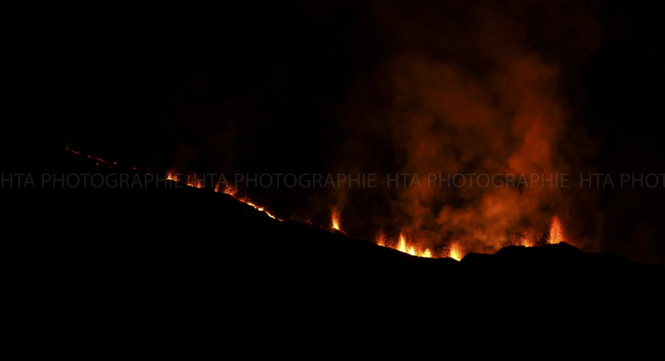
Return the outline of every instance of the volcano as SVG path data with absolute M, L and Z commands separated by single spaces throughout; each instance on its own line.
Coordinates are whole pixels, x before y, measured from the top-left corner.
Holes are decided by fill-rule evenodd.
M 470 336 L 506 340 L 601 340 L 649 340 L 658 335 L 651 329 L 664 321 L 662 284 L 665 274 L 664 267 L 639 264 L 613 254 L 587 253 L 565 243 L 537 247 L 509 246 L 494 254 L 467 253 L 459 262 L 451 258 L 434 259 L 417 257 L 348 236 L 342 232 L 301 223 L 286 218 L 281 221 L 227 194 L 208 188 L 186 187 L 163 177 L 161 183 L 138 183 L 130 187 L 60 187 L 56 183 L 40 184 L 44 177 L 65 177 L 85 174 L 143 176 L 147 173 L 66 150 L 39 157 L 21 156 L 5 147 L 2 154 L 3 165 L 24 178 L 2 189 L 4 237 L 2 242 L 4 299 L 5 328 L 19 340 L 31 343 L 54 340 L 61 345 L 122 348 L 170 343 L 185 345 L 223 339 L 228 332 L 241 338 L 258 333 L 274 339 L 294 330 L 356 332 L 389 336 L 432 332 L 448 340 Z

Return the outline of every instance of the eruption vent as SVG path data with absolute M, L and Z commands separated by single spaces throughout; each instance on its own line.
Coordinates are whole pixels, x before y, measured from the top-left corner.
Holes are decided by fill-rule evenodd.
M 341 231 L 340 224 L 340 211 L 337 209 L 333 209 L 331 217 L 332 229 L 337 231 Z
M 552 220 L 549 232 L 548 243 L 551 244 L 556 244 L 564 242 L 568 242 L 565 236 L 564 232 L 563 227 L 559 218 L 559 217 L 555 216 Z

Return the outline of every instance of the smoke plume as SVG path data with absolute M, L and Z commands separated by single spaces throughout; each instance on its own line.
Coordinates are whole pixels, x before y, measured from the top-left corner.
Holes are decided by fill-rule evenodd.
M 371 20 L 382 45 L 382 57 L 357 78 L 344 109 L 348 132 L 341 157 L 337 161 L 337 169 L 347 171 L 375 171 L 379 174 L 406 173 L 421 183 L 389 187 L 390 179 L 381 178 L 382 187 L 375 190 L 339 191 L 347 206 L 346 213 L 365 221 L 354 231 L 371 238 L 361 228 L 370 228 L 394 234 L 403 230 L 424 247 L 443 247 L 451 241 L 461 242 L 466 251 L 495 251 L 530 229 L 545 235 L 552 216 L 559 215 L 570 235 L 578 236 L 597 220 L 597 214 L 589 213 L 581 220 L 577 210 L 594 202 L 593 193 L 573 193 L 576 179 L 571 179 L 566 188 L 550 182 L 532 181 L 534 176 L 560 178 L 561 174 L 583 170 L 583 160 L 594 148 L 575 129 L 575 111 L 564 89 L 575 81 L 575 67 L 589 56 L 599 41 L 599 32 L 592 6 L 575 1 L 529 3 L 518 1 L 496 2 L 427 2 L 416 5 L 410 2 L 382 1 L 372 4 Z M 449 181 L 430 183 L 431 174 L 446 176 L 454 174 L 484 175 L 527 175 L 528 185 L 483 187 L 468 177 L 462 186 L 452 186 Z M 384 201 L 386 208 L 376 207 Z

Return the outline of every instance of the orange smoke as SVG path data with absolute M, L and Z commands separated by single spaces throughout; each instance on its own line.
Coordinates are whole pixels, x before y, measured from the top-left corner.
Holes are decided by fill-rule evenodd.
M 379 233 L 379 234 L 376 238 L 376 243 L 378 246 L 385 247 L 386 245 L 386 238 L 384 234 L 383 233 Z
M 567 108 L 562 85 L 567 76 L 559 62 L 580 54 L 587 56 L 598 35 L 590 9 L 582 6 L 543 3 L 535 6 L 558 15 L 547 18 L 547 29 L 565 35 L 572 27 L 557 16 L 571 12 L 589 32 L 585 39 L 567 39 L 570 52 L 549 46 L 563 46 L 542 32 L 542 24 L 531 23 L 528 16 L 532 8 L 519 2 L 463 2 L 459 4 L 433 4 L 425 8 L 413 8 L 396 1 L 386 1 L 375 14 L 387 51 L 372 73 L 359 79 L 351 93 L 349 121 L 352 125 L 347 148 L 357 150 L 338 162 L 342 169 L 361 169 L 376 165 L 374 154 L 396 154 L 395 159 L 388 164 L 381 163 L 390 174 L 406 174 L 420 179 L 420 184 L 409 184 L 377 191 L 367 190 L 366 198 L 347 197 L 360 214 L 373 214 L 377 209 L 362 208 L 374 197 L 387 199 L 389 211 L 377 210 L 395 223 L 395 230 L 408 229 L 409 239 L 419 240 L 414 244 L 400 237 L 394 248 L 407 253 L 418 254 L 419 247 L 433 249 L 451 248 L 453 258 L 461 258 L 464 252 L 492 253 L 508 245 L 536 246 L 539 235 L 546 234 L 548 221 L 554 214 L 571 215 L 570 209 L 583 207 L 553 180 L 580 163 L 570 131 L 571 109 Z M 452 175 L 525 176 L 528 183 L 481 186 L 470 180 L 460 186 L 447 182 L 430 184 L 427 180 L 430 174 Z M 366 145 L 373 139 L 381 139 L 385 144 L 378 151 Z M 385 224 L 385 218 L 376 222 L 376 226 Z M 372 94 L 373 102 L 367 102 L 367 94 Z M 455 239 L 454 245 L 447 245 L 450 239 Z
M 520 236 L 519 240 L 516 245 L 527 247 L 534 247 L 536 244 L 536 238 L 535 233 L 532 228 Z

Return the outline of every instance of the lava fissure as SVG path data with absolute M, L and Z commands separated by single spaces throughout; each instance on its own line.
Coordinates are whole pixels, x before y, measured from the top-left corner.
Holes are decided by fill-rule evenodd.
M 375 243 L 379 246 L 393 249 L 416 257 L 427 258 L 451 258 L 459 261 L 467 254 L 461 242 L 453 240 L 449 241 L 445 247 L 431 248 L 422 245 L 427 243 L 403 231 L 398 234 L 397 240 L 390 240 L 382 231 L 376 236 Z M 218 182 L 213 189 L 216 193 L 224 193 L 237 201 L 247 205 L 277 221 L 283 221 L 264 207 L 254 202 L 245 196 L 239 196 L 237 188 L 227 183 L 222 187 Z M 193 172 L 185 173 L 170 168 L 165 175 L 166 180 L 177 182 L 186 186 L 199 189 L 206 188 L 205 182 Z M 566 237 L 563 225 L 559 217 L 555 215 L 551 220 L 548 232 L 544 238 L 546 244 L 570 243 L 570 240 Z M 530 228 L 512 237 L 512 242 L 506 245 L 533 247 L 538 244 L 535 230 Z M 332 209 L 331 216 L 330 230 L 347 235 L 341 228 L 341 208 L 337 207 Z M 119 164 L 116 162 L 110 162 L 96 156 L 84 154 L 80 151 L 72 150 L 67 145 L 66 150 L 74 154 L 94 160 L 97 166 L 103 166 L 111 167 Z M 324 229 L 327 227 L 318 227 Z M 135 167 L 130 167 L 135 170 Z

